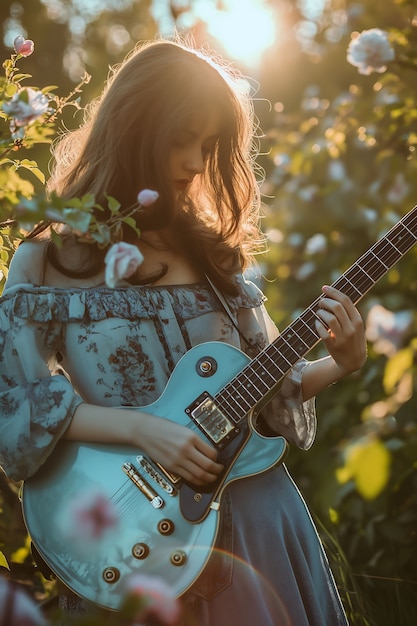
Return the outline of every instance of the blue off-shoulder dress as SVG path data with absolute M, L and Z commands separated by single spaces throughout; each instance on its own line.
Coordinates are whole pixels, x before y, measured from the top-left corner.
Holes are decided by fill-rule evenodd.
M 84 402 L 105 406 L 143 406 L 154 402 L 162 393 L 173 369 L 183 354 L 193 346 L 209 340 L 226 342 L 245 351 L 246 347 L 215 295 L 205 283 L 181 286 L 131 286 L 64 289 L 21 284 L 6 289 L 0 301 L 0 464 L 12 480 L 26 480 L 44 463 L 66 430 L 79 403 Z M 270 471 L 233 482 L 226 489 L 221 502 L 221 525 L 217 548 L 201 576 L 183 599 L 187 612 L 199 626 L 335 626 L 348 624 L 326 557 L 307 508 L 284 464 Z M 316 425 L 314 401 L 301 402 L 301 377 L 307 361 L 301 360 L 287 375 L 279 392 L 263 411 L 263 417 L 269 428 L 299 447 L 308 449 L 314 441 Z M 241 331 L 256 352 L 276 338 L 278 332 L 264 308 L 264 296 L 254 284 L 238 276 L 239 295 L 228 300 Z M 81 601 L 69 596 L 63 598 L 63 605 L 81 608 Z

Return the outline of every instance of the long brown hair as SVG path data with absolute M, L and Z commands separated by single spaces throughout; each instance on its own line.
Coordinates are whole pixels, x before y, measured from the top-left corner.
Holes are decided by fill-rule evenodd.
M 135 48 L 118 67 L 114 68 L 101 96 L 87 108 L 84 123 L 80 128 L 61 137 L 54 148 L 55 164 L 47 188 L 65 198 L 78 197 L 92 192 L 99 204 L 106 206 L 106 194 L 117 198 L 123 212 L 136 203 L 138 191 L 145 188 L 156 189 L 160 195 L 157 203 L 136 213 L 136 222 L 142 231 L 170 226 L 179 238 L 186 237 L 187 249 L 191 261 L 221 288 L 233 294 L 232 274 L 246 266 L 251 258 L 252 248 L 260 239 L 257 227 L 259 208 L 259 194 L 254 172 L 254 124 L 252 103 L 240 75 L 207 53 L 178 41 L 156 40 Z M 194 114 L 214 109 L 220 113 L 221 125 L 218 142 L 207 158 L 205 172 L 193 183 L 179 207 L 165 166 L 173 142 L 186 127 Z M 103 266 L 103 251 L 89 244 L 89 263 L 80 270 L 65 268 L 59 263 L 54 246 L 49 245 L 48 256 L 53 265 L 67 275 L 91 276 Z M 122 235 L 123 240 L 132 239 L 133 231 L 126 226 Z

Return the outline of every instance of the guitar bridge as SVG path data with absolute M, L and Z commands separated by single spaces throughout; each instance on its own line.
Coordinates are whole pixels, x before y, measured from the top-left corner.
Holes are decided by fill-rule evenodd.
M 187 414 L 204 434 L 208 437 L 210 441 L 218 447 L 222 448 L 230 442 L 235 437 L 239 434 L 240 430 L 219 408 L 216 404 L 214 400 L 207 392 L 203 392 L 194 402 L 184 410 Z

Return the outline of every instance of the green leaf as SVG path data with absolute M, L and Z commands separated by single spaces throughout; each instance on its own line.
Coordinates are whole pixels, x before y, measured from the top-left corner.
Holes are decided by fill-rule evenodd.
M 117 213 L 119 210 L 121 205 L 120 204 L 114 197 L 105 195 L 108 201 L 108 205 L 111 212 L 113 214 Z
M 62 246 L 62 240 L 59 234 L 51 227 L 51 239 L 54 244 L 60 249 Z
M 135 219 L 131 217 L 125 217 L 124 219 L 123 217 L 123 222 L 135 230 L 139 230 L 138 229 Z
M 94 207 L 95 205 L 95 198 L 94 194 L 90 193 L 83 195 L 81 202 L 82 206 L 85 210 L 85 208 L 90 209 Z
M 383 381 L 385 392 L 389 395 L 393 393 L 397 385 L 407 371 L 411 370 L 414 358 L 414 350 L 410 348 L 406 348 L 399 351 L 393 356 L 389 360 L 386 365 Z
M 16 94 L 18 90 L 18 86 L 12 83 L 6 86 L 5 92 L 6 96 L 11 97 Z
M 27 78 L 31 78 L 32 76 L 31 74 L 27 74 L 21 73 L 19 74 L 15 74 L 13 77 L 13 81 L 15 82 L 19 82 Z
M 54 90 L 58 89 L 58 86 L 54 85 L 50 85 L 50 86 L 43 87 L 41 91 L 43 92 L 41 93 L 47 94 Z
M 63 218 L 66 224 L 75 230 L 85 233 L 87 232 L 92 218 L 91 214 L 85 211 L 81 211 L 77 209 L 72 208 L 68 208 L 63 210 Z
M 4 554 L 0 550 L 0 567 L 4 567 L 10 570 L 8 563 Z
M 46 180 L 44 173 L 38 168 L 36 167 L 32 167 L 34 168 L 30 168 L 31 173 L 43 184 L 45 184 Z

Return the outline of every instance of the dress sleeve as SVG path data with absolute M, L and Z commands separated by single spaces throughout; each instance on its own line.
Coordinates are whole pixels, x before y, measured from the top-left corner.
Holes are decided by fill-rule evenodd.
M 303 373 L 308 364 L 308 360 L 300 359 L 290 370 L 283 380 L 278 392 L 273 398 L 262 410 L 262 417 L 271 431 L 284 437 L 301 449 L 309 449 L 314 442 L 317 424 L 314 398 L 303 402 L 301 385 Z M 279 331 L 269 315 L 264 304 L 266 298 L 254 283 L 241 279 L 241 295 L 237 313 L 240 330 L 254 349 L 249 351 L 243 340 L 241 348 L 252 357 L 278 337 Z
M 75 410 L 82 400 L 76 393 L 67 377 L 53 367 L 61 333 L 60 325 L 45 312 L 45 320 L 31 317 L 31 299 L 36 296 L 14 288 L 0 299 L 0 465 L 12 480 L 23 480 L 34 474 L 47 458 L 69 425 Z M 19 307 L 17 303 L 22 301 L 22 297 L 27 306 Z

